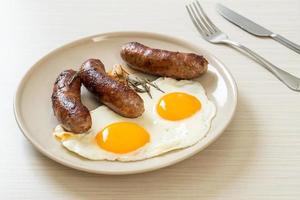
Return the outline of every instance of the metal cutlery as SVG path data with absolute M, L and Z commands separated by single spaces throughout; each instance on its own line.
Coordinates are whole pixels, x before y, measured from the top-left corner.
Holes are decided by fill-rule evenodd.
M 198 1 L 192 3 L 185 6 L 191 19 L 193 23 L 202 37 L 206 40 L 211 43 L 218 44 L 225 44 L 235 48 L 245 53 L 253 59 L 262 66 L 268 70 L 287 86 L 291 89 L 296 91 L 300 91 L 300 79 L 285 71 L 277 67 L 253 51 L 241 44 L 237 42 L 230 40 L 227 35 L 220 30 L 208 17 Z
M 267 29 L 244 17 L 230 9 L 220 4 L 217 4 L 217 11 L 226 19 L 232 23 L 236 25 L 242 29 L 254 35 L 261 37 L 270 37 L 279 42 L 285 46 L 296 52 L 300 54 L 300 46 L 290 41 L 282 36 L 278 34 L 274 33 Z

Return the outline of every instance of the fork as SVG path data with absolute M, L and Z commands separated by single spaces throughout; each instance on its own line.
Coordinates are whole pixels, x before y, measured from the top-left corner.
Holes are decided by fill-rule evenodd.
M 291 89 L 295 91 L 300 91 L 300 79 L 285 71 L 277 67 L 256 53 L 245 46 L 237 42 L 230 40 L 228 36 L 217 27 L 209 18 L 206 14 L 198 1 L 195 1 L 185 6 L 193 23 L 202 37 L 209 42 L 215 44 L 225 44 L 230 46 L 244 53 L 245 53 L 262 66 L 268 70 L 287 86 Z

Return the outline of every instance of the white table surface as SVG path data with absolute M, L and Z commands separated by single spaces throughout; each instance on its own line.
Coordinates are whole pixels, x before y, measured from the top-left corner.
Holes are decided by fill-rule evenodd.
M 0 105 L 1 136 L 0 141 L 0 199 L 175 199 L 300 199 L 300 94 L 290 90 L 259 65 L 236 51 L 227 47 L 209 44 L 199 36 L 187 15 L 183 5 L 188 1 L 154 0 L 126 0 L 121 1 L 113 0 L 64 1 L 60 0 L 43 1 L 25 0 L 1 0 L 0 5 L 1 42 L 0 53 L 1 74 L 0 85 L 1 94 Z M 29 67 L 45 54 L 63 44 L 82 37 L 103 32 L 119 31 L 122 30 L 134 30 L 158 32 L 175 36 L 197 43 L 208 50 L 225 63 L 235 77 L 239 90 L 238 108 L 233 121 L 224 133 L 216 142 L 200 153 L 176 165 L 152 172 L 138 175 L 120 176 L 95 175 L 77 171 L 58 164 L 37 152 L 25 138 L 18 128 L 13 115 L 13 96 L 19 81 Z M 224 4 L 299 44 L 300 40 L 300 0 L 251 0 L 245 1 L 227 0 Z M 215 1 L 201 1 L 204 8 L 215 23 L 233 38 L 245 44 L 284 69 L 300 77 L 300 55 L 270 39 L 261 39 L 244 32 L 223 19 L 215 10 Z

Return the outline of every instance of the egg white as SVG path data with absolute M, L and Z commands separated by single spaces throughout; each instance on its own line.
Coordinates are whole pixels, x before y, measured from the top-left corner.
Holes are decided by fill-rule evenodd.
M 170 78 L 159 78 L 153 82 L 166 93 L 163 93 L 153 88 L 151 88 L 152 99 L 145 93 L 140 94 L 140 95 L 144 101 L 145 111 L 141 117 L 132 119 L 123 117 L 110 110 L 107 106 L 101 106 L 96 109 L 91 111 L 92 123 L 92 127 L 87 133 L 79 134 L 74 134 L 70 133 L 71 136 L 61 141 L 62 145 L 69 150 L 76 153 L 81 156 L 93 160 L 107 160 L 130 161 L 142 160 L 156 156 L 177 149 L 185 148 L 193 145 L 206 136 L 209 130 L 212 120 L 216 113 L 216 106 L 207 97 L 203 88 L 199 82 L 187 80 L 182 80 L 178 81 Z M 98 146 L 95 138 L 98 132 L 108 125 L 117 122 L 127 122 L 135 122 L 136 123 L 147 130 L 150 136 L 150 141 L 142 147 L 132 152 L 124 154 L 120 154 L 109 152 Z M 171 92 L 183 92 L 195 96 L 201 103 L 201 109 L 189 118 L 177 121 L 171 121 L 161 118 L 156 111 L 156 105 L 161 97 Z M 54 129 L 54 136 L 61 137 L 66 133 L 60 124 Z

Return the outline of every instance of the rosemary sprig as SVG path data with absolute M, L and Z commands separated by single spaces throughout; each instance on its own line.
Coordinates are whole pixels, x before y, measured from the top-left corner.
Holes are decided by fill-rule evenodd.
M 156 83 L 151 82 L 149 79 L 145 79 L 146 83 L 158 90 L 162 92 L 163 93 L 165 93 L 163 90 L 158 87 Z
M 137 92 L 140 93 L 146 93 L 148 94 L 150 98 L 152 98 L 151 91 L 150 93 L 151 87 L 152 87 L 158 90 L 159 91 L 164 93 L 164 91 L 158 87 L 155 83 L 152 82 L 148 79 L 135 76 L 136 77 L 131 77 L 129 72 L 128 72 L 124 69 L 122 65 L 116 65 L 113 75 L 115 77 L 120 81 L 124 81 L 126 84 Z

